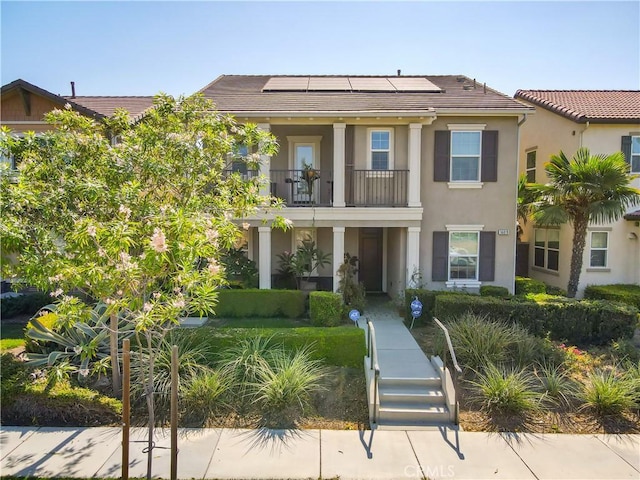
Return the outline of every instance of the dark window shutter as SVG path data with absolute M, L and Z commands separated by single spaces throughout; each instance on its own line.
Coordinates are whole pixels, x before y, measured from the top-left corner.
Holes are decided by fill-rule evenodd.
M 448 281 L 448 267 L 449 233 L 445 231 L 446 232 L 435 231 L 433 235 L 432 276 L 432 281 Z
M 481 182 L 497 182 L 498 140 L 498 131 L 483 131 L 482 133 Z
M 496 232 L 491 232 L 480 232 L 479 247 L 479 268 L 478 277 L 479 281 L 493 281 L 495 276 L 495 254 Z
M 622 136 L 621 147 L 621 151 L 623 152 L 625 159 L 626 162 L 630 164 L 631 162 L 631 148 L 632 144 L 631 140 L 631 136 Z
M 439 182 L 448 182 L 450 178 L 450 131 L 435 131 L 434 148 L 434 181 Z

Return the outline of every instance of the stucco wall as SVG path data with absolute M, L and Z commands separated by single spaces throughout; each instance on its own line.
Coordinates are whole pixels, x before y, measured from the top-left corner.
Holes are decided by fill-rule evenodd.
M 507 235 L 496 235 L 495 282 L 482 282 L 505 287 L 512 291 L 515 268 L 516 210 L 516 189 L 518 154 L 517 143 L 517 119 L 513 117 L 440 117 L 431 126 L 423 128 L 422 142 L 421 200 L 424 211 L 422 223 L 420 257 L 423 279 L 427 287 L 433 289 L 445 289 L 444 282 L 433 282 L 431 276 L 431 268 L 434 231 L 445 231 L 448 224 L 469 225 L 483 225 L 485 231 L 509 230 Z M 449 188 L 447 182 L 434 182 L 434 131 L 439 130 L 448 130 L 448 124 L 485 124 L 485 130 L 498 130 L 498 182 L 485 182 L 481 189 L 465 189 Z

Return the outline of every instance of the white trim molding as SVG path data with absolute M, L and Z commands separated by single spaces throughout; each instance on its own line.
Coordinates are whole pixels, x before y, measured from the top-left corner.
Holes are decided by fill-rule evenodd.
M 486 128 L 486 124 L 447 124 L 448 129 L 451 131 L 481 131 Z
M 470 231 L 476 232 L 483 231 L 484 227 L 484 225 L 466 225 L 450 224 L 446 224 L 445 227 L 447 231 L 463 232 Z
M 466 182 L 468 181 L 458 181 L 454 182 L 448 182 L 447 184 L 449 189 L 479 189 L 483 188 L 484 182 L 472 181 Z

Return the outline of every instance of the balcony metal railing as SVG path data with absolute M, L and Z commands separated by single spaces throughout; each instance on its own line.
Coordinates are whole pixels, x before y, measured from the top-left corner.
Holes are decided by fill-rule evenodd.
M 333 199 L 333 172 L 326 170 L 314 170 L 310 172 L 303 170 L 270 170 L 271 191 L 271 195 L 281 199 L 288 207 L 305 206 L 331 206 Z
M 408 170 L 351 170 L 347 169 L 346 174 L 345 189 L 346 187 L 345 197 L 347 206 L 378 207 L 395 207 L 407 205 L 408 180 Z
M 347 168 L 345 175 L 345 202 L 348 207 L 400 207 L 407 206 L 408 198 L 408 170 L 356 170 Z M 303 170 L 270 170 L 270 192 L 272 196 L 280 198 L 287 207 L 331 206 L 333 202 L 334 188 L 333 171 L 327 170 L 313 170 L 312 174 Z M 226 175 L 237 173 L 247 180 L 255 177 L 260 173 L 255 170 L 225 170 Z

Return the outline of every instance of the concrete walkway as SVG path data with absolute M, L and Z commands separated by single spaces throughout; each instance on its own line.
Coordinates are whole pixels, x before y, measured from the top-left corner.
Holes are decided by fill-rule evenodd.
M 382 378 L 428 378 L 439 379 L 439 376 L 422 350 L 404 324 L 403 320 L 386 297 L 368 299 L 363 321 L 358 322 L 362 329 L 367 330 L 366 320 L 371 320 L 375 328 L 379 367 Z
M 608 479 L 640 479 L 640 435 L 576 435 L 496 434 L 450 431 L 364 431 L 286 430 L 179 429 L 178 478 L 257 479 L 402 479 L 406 478 L 453 479 Z M 1 475 L 53 477 L 119 477 L 121 465 L 121 431 L 117 428 L 69 428 L 1 427 L 0 432 Z M 132 429 L 130 450 L 130 477 L 144 477 L 146 473 L 145 434 L 144 429 Z M 153 477 L 170 478 L 169 430 L 158 430 L 153 465 Z

